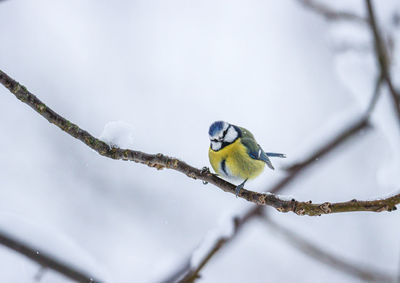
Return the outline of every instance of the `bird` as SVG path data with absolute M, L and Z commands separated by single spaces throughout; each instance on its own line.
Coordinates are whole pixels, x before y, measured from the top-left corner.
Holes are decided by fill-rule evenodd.
M 269 158 L 270 157 L 286 158 L 286 155 L 281 153 L 265 152 L 255 139 L 252 133 L 248 130 L 242 127 L 237 126 L 224 121 L 216 121 L 211 124 L 208 132 L 210 141 L 209 154 L 209 160 L 212 167 L 217 174 L 226 178 L 233 180 L 244 180 L 235 188 L 236 197 L 239 195 L 240 191 L 244 186 L 247 180 L 255 178 L 261 174 L 266 164 L 270 169 L 275 170 Z

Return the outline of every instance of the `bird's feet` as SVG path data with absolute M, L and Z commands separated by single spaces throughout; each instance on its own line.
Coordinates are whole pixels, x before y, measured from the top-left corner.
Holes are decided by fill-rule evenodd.
M 245 180 L 240 184 L 236 187 L 235 192 L 236 197 L 238 197 L 239 194 L 241 190 L 244 186 L 247 180 L 247 179 Z

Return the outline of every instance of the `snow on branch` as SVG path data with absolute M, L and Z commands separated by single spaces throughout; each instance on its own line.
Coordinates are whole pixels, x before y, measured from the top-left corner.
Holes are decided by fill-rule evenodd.
M 109 158 L 116 159 L 133 161 L 139 163 L 158 169 L 166 168 L 175 170 L 184 174 L 191 178 L 201 180 L 212 184 L 226 192 L 235 194 L 235 185 L 220 178 L 208 170 L 200 169 L 194 167 L 173 157 L 169 157 L 160 153 L 156 154 L 150 154 L 139 151 L 131 150 L 127 149 L 113 148 L 103 141 L 96 138 L 86 131 L 61 116 L 41 101 L 24 87 L 6 74 L 0 70 L 0 83 L 10 90 L 18 99 L 28 105 L 51 123 L 55 125 L 73 137 L 81 141 L 101 155 Z M 340 202 L 336 203 L 326 202 L 319 204 L 314 204 L 310 201 L 285 200 L 271 193 L 261 193 L 248 190 L 242 189 L 239 195 L 241 198 L 259 205 L 264 205 L 271 206 L 282 212 L 293 212 L 299 215 L 307 215 L 314 216 L 333 213 L 359 211 L 369 211 L 378 212 L 396 210 L 396 205 L 400 203 L 400 194 L 384 199 L 365 201 L 352 200 L 345 202 Z M 366 117 L 364 123 L 368 123 Z

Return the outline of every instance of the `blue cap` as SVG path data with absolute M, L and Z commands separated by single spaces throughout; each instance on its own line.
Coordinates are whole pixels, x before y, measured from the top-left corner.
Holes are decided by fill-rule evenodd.
M 211 125 L 209 129 L 209 134 L 210 136 L 214 136 L 217 132 L 219 132 L 223 130 L 224 124 L 226 122 L 221 121 L 217 121 L 212 124 Z

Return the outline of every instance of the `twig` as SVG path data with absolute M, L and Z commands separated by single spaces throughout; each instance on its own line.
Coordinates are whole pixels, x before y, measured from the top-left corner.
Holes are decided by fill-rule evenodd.
M 65 263 L 60 261 L 55 258 L 40 251 L 30 246 L 15 239 L 9 235 L 0 231 L 0 244 L 5 246 L 19 253 L 36 262 L 43 268 L 48 268 L 58 272 L 63 275 L 77 282 L 89 283 L 102 282 L 87 274 L 72 267 Z
M 191 258 L 189 257 L 190 258 L 186 258 L 180 266 L 179 264 L 179 268 L 175 270 L 164 279 L 161 281 L 159 282 L 162 283 L 174 283 L 179 282 L 180 277 L 181 279 L 186 273 L 187 275 L 187 271 L 191 269 Z
M 328 266 L 350 275 L 368 282 L 394 282 L 395 277 L 386 275 L 385 272 L 379 271 L 371 267 L 361 267 L 363 264 L 356 264 L 343 259 L 328 252 L 312 243 L 306 239 L 273 221 L 268 216 L 264 216 L 263 218 L 268 226 L 272 228 L 282 236 L 286 241 L 299 250 L 313 258 L 319 262 L 327 264 Z
M 366 23 L 367 21 L 366 19 L 362 17 L 352 13 L 344 11 L 337 11 L 330 7 L 317 1 L 313 0 L 299 0 L 297 1 L 305 7 L 313 11 L 322 16 L 326 19 L 332 21 L 342 20 L 343 21 L 353 21 L 362 23 Z
M 352 122 L 341 132 L 332 139 L 318 149 L 317 149 L 308 157 L 303 160 L 292 165 L 287 167 L 286 170 L 290 172 L 288 176 L 268 191 L 272 193 L 278 192 L 282 187 L 287 185 L 287 183 L 291 182 L 302 170 L 308 167 L 313 164 L 316 160 L 320 160 L 330 152 L 335 149 L 340 145 L 344 143 L 345 141 L 361 131 L 370 128 L 369 118 L 375 108 L 380 95 L 383 77 L 381 73 L 377 78 L 376 81 L 372 97 L 365 113 L 365 115 L 363 115 L 357 120 Z
M 178 283 L 190 283 L 195 281 L 199 276 L 200 272 L 203 268 L 218 251 L 229 242 L 230 242 L 237 237 L 244 226 L 250 219 L 252 219 L 260 213 L 260 210 L 256 209 L 249 209 L 242 217 L 233 219 L 234 223 L 234 230 L 232 234 L 228 237 L 222 237 L 218 239 L 206 254 L 197 267 L 193 269 L 188 269 L 185 271 L 189 271 Z M 169 281 L 163 281 L 163 283 L 173 283 L 175 282 Z M 190 263 L 190 258 L 189 261 Z
M 143 164 L 160 169 L 167 168 L 175 170 L 184 174 L 193 179 L 199 179 L 214 185 L 226 192 L 235 193 L 236 186 L 220 178 L 208 170 L 201 170 L 191 166 L 186 163 L 175 158 L 160 154 L 151 154 L 127 149 L 113 148 L 109 147 L 106 143 L 96 138 L 89 133 L 64 118 L 51 109 L 25 88 L 0 70 L 0 82 L 6 87 L 20 100 L 28 105 L 50 122 L 54 124 L 70 135 L 81 141 L 94 150 L 103 156 L 115 159 L 128 160 Z M 259 205 L 266 205 L 271 206 L 282 212 L 294 212 L 299 215 L 310 215 L 310 216 L 340 212 L 361 211 L 373 211 L 377 212 L 394 210 L 396 205 L 400 203 L 400 199 L 397 195 L 384 200 L 368 201 L 352 201 L 341 203 L 332 203 L 326 202 L 322 204 L 312 204 L 309 202 L 301 202 L 294 200 L 284 200 L 272 194 L 260 193 L 242 189 L 239 195 L 241 198 Z M 358 128 L 362 128 L 367 122 L 366 120 L 358 125 Z M 343 136 L 342 139 L 345 139 L 349 136 Z M 318 154 L 325 154 L 324 151 Z
M 368 119 L 369 117 L 368 115 L 364 115 L 356 121 L 351 122 L 349 126 L 346 127 L 343 131 L 330 141 L 323 145 L 307 158 L 302 161 L 292 165 L 286 168 L 287 171 L 294 173 L 297 171 L 301 171 L 304 167 L 307 167 L 312 164 L 317 160 L 319 160 L 341 144 L 349 138 L 354 136 L 354 134 L 358 133 L 362 130 L 369 128 L 370 126 Z M 270 190 L 272 193 L 280 187 Z
M 381 73 L 388 86 L 389 91 L 391 95 L 392 101 L 397 117 L 400 127 L 400 94 L 396 91 L 391 78 L 390 71 L 390 63 L 386 45 L 382 39 L 376 20 L 374 10 L 372 4 L 370 0 L 366 0 L 366 4 L 369 18 L 369 21 L 374 40 L 374 44 L 377 62 L 378 62 Z
M 368 117 L 374 110 L 381 92 L 380 91 L 384 79 L 382 73 L 381 72 L 377 78 L 373 94 L 371 101 L 367 109 L 366 114 Z

